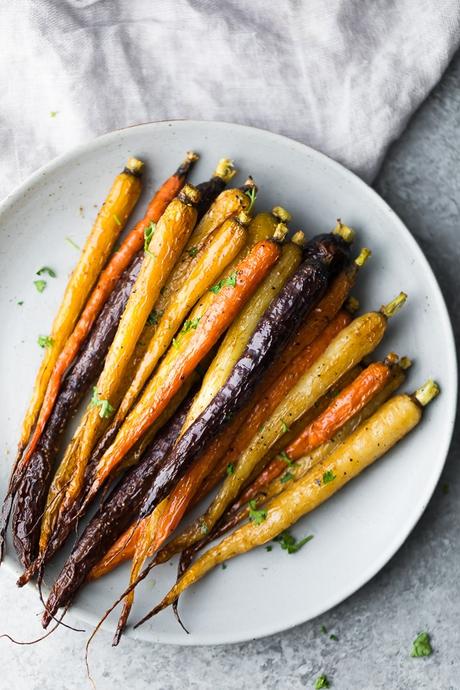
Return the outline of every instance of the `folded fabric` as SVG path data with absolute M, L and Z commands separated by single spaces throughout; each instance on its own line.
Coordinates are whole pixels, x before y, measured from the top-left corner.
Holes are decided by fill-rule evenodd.
M 0 28 L 0 135 L 2 155 L 0 166 L 0 196 L 4 196 L 28 174 L 59 153 L 109 130 L 151 120 L 183 118 L 232 121 L 261 127 L 299 139 L 338 160 L 369 181 L 373 179 L 389 144 L 398 137 L 412 114 L 439 79 L 460 42 L 460 3 L 456 0 L 295 0 L 280 2 L 261 0 L 154 0 L 94 0 L 17 0 L 2 5 Z

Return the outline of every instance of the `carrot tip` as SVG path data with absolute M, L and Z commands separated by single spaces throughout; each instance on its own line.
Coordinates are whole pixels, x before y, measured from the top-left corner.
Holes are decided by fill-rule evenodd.
M 238 223 L 244 227 L 248 226 L 252 220 L 252 216 L 245 212 L 246 211 L 241 211 L 236 217 L 235 219 Z
M 360 268 L 363 266 L 372 255 L 372 253 L 370 249 L 366 248 L 362 248 L 359 254 L 354 261 L 355 264 Z
M 412 361 L 409 357 L 405 356 L 404 355 L 401 359 L 400 357 L 399 366 L 404 370 L 405 370 L 409 369 L 412 365 Z
M 407 293 L 401 292 L 400 294 L 386 305 L 383 305 L 380 310 L 383 315 L 387 318 L 390 318 L 396 314 L 400 310 L 407 300 Z
M 284 241 L 285 238 L 287 234 L 288 230 L 287 226 L 283 223 L 279 223 L 276 227 L 274 232 L 273 235 L 273 239 L 280 242 Z
M 353 229 L 343 224 L 340 219 L 337 219 L 337 224 L 333 231 L 333 233 L 340 236 L 344 241 L 348 243 L 352 243 L 355 237 L 355 233 Z
M 194 206 L 199 202 L 201 194 L 199 190 L 194 186 L 188 183 L 182 189 L 178 196 L 178 197 L 183 203 L 188 204 Z
M 283 223 L 287 223 L 291 221 L 292 220 L 292 216 L 291 215 L 287 210 L 280 206 L 275 206 L 272 210 L 272 215 L 273 215 Z
M 225 158 L 220 159 L 216 168 L 213 174 L 214 177 L 218 177 L 222 179 L 227 184 L 235 175 L 237 171 L 232 160 Z
M 440 392 L 439 386 L 433 379 L 429 379 L 414 393 L 414 397 L 418 402 L 421 406 L 425 406 L 433 400 Z
M 134 175 L 140 175 L 144 166 L 144 163 L 140 160 L 133 157 L 128 159 L 125 169 L 128 173 L 130 173 Z
M 360 306 L 359 300 L 356 298 L 352 296 L 351 296 L 346 300 L 345 307 L 346 311 L 350 313 L 351 315 L 355 314 L 358 310 Z
M 304 232 L 299 230 L 299 231 L 295 232 L 291 239 L 292 242 L 297 245 L 301 247 L 305 244 L 305 236 Z
M 192 151 L 188 151 L 186 155 L 186 159 L 189 163 L 193 163 L 199 160 L 200 156 L 196 152 Z

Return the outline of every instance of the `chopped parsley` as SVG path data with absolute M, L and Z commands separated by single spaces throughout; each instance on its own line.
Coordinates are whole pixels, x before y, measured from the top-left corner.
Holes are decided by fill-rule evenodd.
M 52 278 L 56 278 L 56 273 L 52 268 L 45 266 L 44 266 L 38 270 L 36 274 L 40 276 L 46 274 Z
M 43 348 L 50 347 L 51 347 L 53 343 L 53 339 L 50 336 L 46 335 L 39 335 L 37 341 L 39 346 Z
M 93 394 L 91 400 L 91 407 L 100 407 L 99 414 L 100 418 L 108 418 L 113 414 L 114 410 L 113 406 L 109 402 L 109 401 L 104 399 L 100 399 L 96 387 L 93 387 Z
M 122 223 L 120 219 L 117 214 L 113 214 L 113 218 L 117 225 L 120 227 L 122 226 Z
M 227 566 L 225 562 L 223 562 L 221 568 L 222 566 L 223 571 L 224 570 L 228 567 Z
M 235 472 L 234 464 L 233 463 L 229 463 L 227 466 L 226 471 L 227 476 L 233 475 Z
M 191 330 L 196 330 L 201 319 L 201 317 L 197 317 L 196 319 L 190 320 L 186 320 L 181 330 L 182 333 L 185 333 Z
M 299 541 L 292 535 L 288 532 L 285 532 L 275 538 L 274 541 L 278 542 L 282 549 L 286 550 L 288 554 L 292 554 L 297 552 L 308 542 L 313 539 L 313 535 L 309 535 L 303 539 Z
M 324 626 L 326 625 L 321 625 L 320 631 L 322 632 L 320 633 L 327 634 L 328 631 L 326 627 Z
M 228 286 L 235 287 L 237 283 L 237 271 L 233 271 L 230 275 L 224 278 L 217 283 L 208 290 L 215 294 L 219 293 L 222 288 Z
M 17 304 L 18 306 L 22 306 L 24 303 L 24 301 L 22 300 L 18 301 Z
M 197 246 L 193 246 L 188 249 L 187 250 L 188 255 L 192 258 L 195 258 L 197 255 L 199 250 Z
M 335 476 L 332 470 L 326 470 L 328 471 L 324 472 L 322 479 L 323 480 L 323 484 L 326 484 L 331 482 L 336 479 L 336 474 Z
M 273 547 L 271 545 L 267 545 L 266 547 L 265 545 L 265 548 L 267 552 L 271 552 Z
M 323 674 L 316 679 L 315 686 L 314 685 L 315 690 L 321 690 L 325 688 L 330 688 L 330 683 L 326 676 L 326 675 Z
M 42 293 L 45 289 L 47 285 L 47 283 L 45 280 L 39 279 L 41 280 L 35 280 L 34 283 L 35 286 L 37 291 L 40 293 Z
M 286 462 L 288 466 L 292 466 L 293 462 L 292 461 L 284 450 L 279 453 L 279 457 L 285 462 Z
M 174 348 L 179 349 L 179 343 L 177 338 L 173 337 L 172 342 L 173 347 L 176 347 Z
M 281 483 L 285 483 L 289 481 L 294 479 L 294 475 L 290 472 L 288 471 L 280 478 Z
M 152 220 L 144 230 L 144 252 L 154 256 L 149 249 L 150 244 L 155 231 L 156 225 Z
M 334 641 L 338 641 L 338 637 L 334 634 L 331 634 L 329 637 L 330 640 Z
M 73 239 L 68 236 L 66 236 L 65 239 L 73 248 L 79 251 L 80 251 L 80 247 Z
M 156 325 L 161 317 L 162 317 L 164 312 L 163 310 L 159 310 L 153 309 L 148 318 L 147 319 L 147 323 L 150 325 Z
M 246 213 L 250 214 L 252 210 L 256 200 L 257 196 L 257 190 L 255 186 L 250 189 L 245 191 L 245 195 L 249 198 L 250 202 L 250 203 L 247 209 L 246 208 Z
M 260 525 L 267 517 L 267 509 L 257 509 L 257 503 L 255 499 L 254 499 L 249 502 L 249 519 L 257 525 Z
M 286 433 L 291 430 L 290 429 L 288 425 L 282 419 L 281 426 L 282 433 Z
M 433 650 L 430 642 L 430 638 L 428 632 L 421 632 L 416 638 L 413 643 L 411 654 L 412 657 L 423 657 L 431 655 Z
M 57 116 L 58 112 L 59 111 L 50 111 L 50 116 L 51 118 L 55 118 Z

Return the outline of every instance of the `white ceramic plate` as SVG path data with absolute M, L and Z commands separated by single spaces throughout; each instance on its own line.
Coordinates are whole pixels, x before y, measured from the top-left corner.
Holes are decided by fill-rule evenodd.
M 152 191 L 175 168 L 186 150 L 193 149 L 202 154 L 191 181 L 207 179 L 220 156 L 233 157 L 240 172 L 237 182 L 252 174 L 260 187 L 257 208 L 262 209 L 281 204 L 292 212 L 295 226 L 311 234 L 330 230 L 339 216 L 358 231 L 356 247 L 371 246 L 374 255 L 362 273 L 356 293 L 365 309 L 378 307 L 403 289 L 410 297 L 404 311 L 391 322 L 380 354 L 393 350 L 415 359 L 407 386 L 410 391 L 431 375 L 441 383 L 442 395 L 431 405 L 421 426 L 388 455 L 293 529 L 295 536 L 314 534 L 314 539 L 297 554 L 289 555 L 275 544 L 271 553 L 262 548 L 230 562 L 225 570 L 218 568 L 182 597 L 181 612 L 192 634 L 184 634 L 169 609 L 130 635 L 147 640 L 181 644 L 215 644 L 241 641 L 272 634 L 313 618 L 348 597 L 377 573 L 402 544 L 428 503 L 445 462 L 454 422 L 457 378 L 454 344 L 446 307 L 430 267 L 412 236 L 388 206 L 357 177 L 325 156 L 291 140 L 260 130 L 225 123 L 176 121 L 147 124 L 108 134 L 54 161 L 35 174 L 3 203 L 0 219 L 0 294 L 2 334 L 0 341 L 0 380 L 3 409 L 0 443 L 9 454 L 0 465 L 0 495 L 4 494 L 8 468 L 13 458 L 20 423 L 42 352 L 37 345 L 37 334 L 46 334 L 77 255 L 65 236 L 81 244 L 113 178 L 129 156 L 136 155 L 147 162 L 144 202 Z M 126 585 L 128 571 L 124 567 L 101 582 L 83 589 L 72 610 L 83 620 L 93 624 Z M 175 566 L 166 564 L 138 592 L 132 621 L 156 603 L 175 579 Z M 36 271 L 47 264 L 59 274 L 40 295 L 33 286 Z M 20 572 L 10 545 L 6 561 L 15 573 Z

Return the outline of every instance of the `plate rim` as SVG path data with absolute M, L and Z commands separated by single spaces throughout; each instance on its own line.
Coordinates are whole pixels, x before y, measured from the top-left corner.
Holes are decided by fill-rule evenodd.
M 141 628 L 135 631 L 130 626 L 126 631 L 126 636 L 132 639 L 153 644 L 169 644 L 181 646 L 216 646 L 241 643 L 275 635 L 312 620 L 337 606 L 365 586 L 397 553 L 419 521 L 434 493 L 447 459 L 454 431 L 458 396 L 458 367 L 454 333 L 452 323 L 444 296 L 435 274 L 418 242 L 398 215 L 372 187 L 355 173 L 329 156 L 291 137 L 273 132 L 264 128 L 218 120 L 197 120 L 184 118 L 147 121 L 112 130 L 73 147 L 41 166 L 14 189 L 0 203 L 0 221 L 3 214 L 44 177 L 69 162 L 76 160 L 81 156 L 102 147 L 131 130 L 165 125 L 221 127 L 255 132 L 295 147 L 300 153 L 304 153 L 357 184 L 363 195 L 367 195 L 399 228 L 422 264 L 440 308 L 439 316 L 449 336 L 446 351 L 454 380 L 451 397 L 445 402 L 450 408 L 449 430 L 445 437 L 439 455 L 443 458 L 435 473 L 431 477 L 423 496 L 412 507 L 410 518 L 406 519 L 404 525 L 395 535 L 379 559 L 372 562 L 359 579 L 359 583 L 343 588 L 325 605 L 319 606 L 312 615 L 292 615 L 287 623 L 273 625 L 250 635 L 242 632 L 218 636 L 216 640 L 198 631 L 188 636 L 179 631 L 175 633 L 158 633 L 154 627 Z M 70 618 L 82 621 L 89 625 L 96 625 L 99 620 L 76 603 L 69 612 Z M 15 560 L 6 552 L 2 566 L 16 574 L 18 570 Z M 112 633 L 114 626 L 107 621 L 101 628 Z M 28 588 L 35 588 L 34 583 L 29 583 Z

